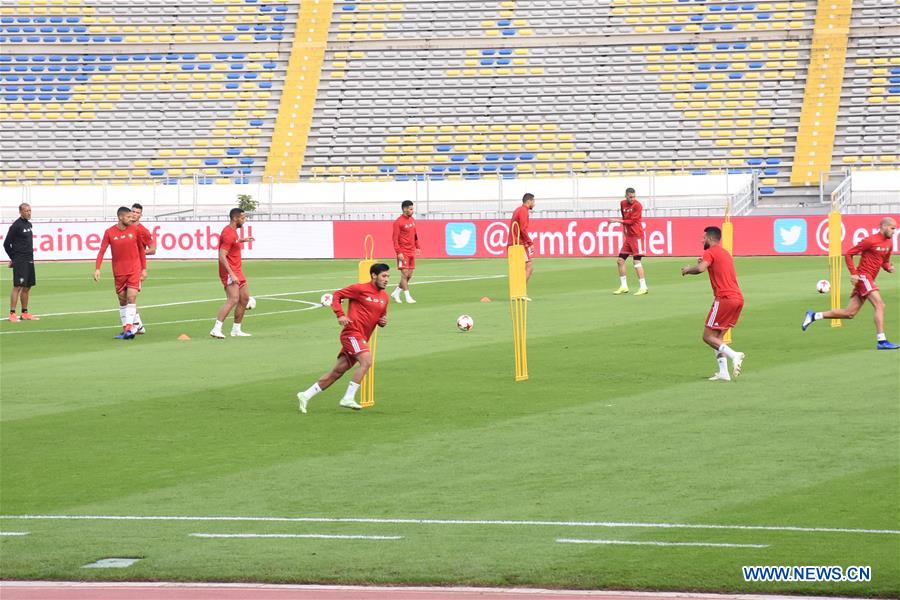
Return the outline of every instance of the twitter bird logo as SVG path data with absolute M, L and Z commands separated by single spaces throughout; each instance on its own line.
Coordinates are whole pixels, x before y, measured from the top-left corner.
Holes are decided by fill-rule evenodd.
M 774 248 L 777 253 L 796 253 L 805 252 L 807 248 L 807 225 L 805 219 L 776 219 L 774 222 Z
M 448 256 L 472 256 L 476 254 L 476 228 L 474 223 L 448 223 L 445 228 L 445 251 Z

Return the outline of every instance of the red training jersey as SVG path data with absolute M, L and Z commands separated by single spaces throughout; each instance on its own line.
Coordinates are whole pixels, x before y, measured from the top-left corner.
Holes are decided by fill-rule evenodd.
M 633 204 L 629 204 L 627 200 L 622 200 L 620 204 L 620 210 L 623 221 L 624 234 L 628 237 L 643 237 L 642 211 L 643 207 L 639 201 L 635 200 Z
M 126 275 L 139 272 L 146 267 L 145 249 L 140 240 L 140 235 L 138 231 L 133 225 L 129 225 L 122 229 L 115 225 L 105 231 L 103 235 L 100 248 L 96 259 L 95 268 L 100 270 L 107 248 L 111 249 L 111 258 L 113 274 L 117 276 Z
M 394 221 L 392 238 L 395 254 L 414 255 L 416 250 L 420 248 L 418 238 L 416 231 L 416 224 L 415 219 L 411 216 L 402 215 Z
M 744 299 L 738 283 L 732 256 L 719 245 L 714 245 L 705 251 L 701 260 L 708 263 L 708 273 L 715 299 Z
M 515 240 L 513 239 L 514 231 L 514 224 L 518 224 L 518 229 L 519 235 L 518 242 L 527 248 L 533 245 L 533 241 L 530 236 L 528 230 L 530 219 L 530 209 L 524 204 L 514 210 L 510 223 L 510 232 L 508 246 L 514 245 Z
M 225 249 L 227 253 L 226 258 L 228 264 L 236 274 L 242 272 L 242 261 L 241 252 L 242 244 L 238 241 L 239 237 L 236 229 L 228 225 L 221 232 L 219 242 L 219 249 Z M 219 271 L 220 277 L 226 277 L 229 273 L 219 261 Z
M 348 316 L 352 322 L 344 328 L 342 334 L 355 334 L 364 339 L 368 340 L 379 319 L 387 314 L 388 302 L 388 296 L 385 290 L 378 289 L 372 282 L 361 284 L 355 284 L 336 291 L 333 296 L 332 308 L 338 318 L 345 315 L 341 303 L 345 299 L 349 300 Z
M 137 228 L 139 235 L 139 239 L 142 244 L 144 244 L 145 248 L 151 246 L 153 243 L 152 235 L 150 231 L 144 225 L 140 223 L 133 224 Z
M 879 232 L 864 239 L 845 254 L 845 260 L 851 274 L 856 275 L 865 275 L 872 283 L 882 267 L 887 271 L 890 267 L 890 257 L 892 250 L 892 238 L 887 238 Z M 857 255 L 862 255 L 858 267 L 854 263 L 853 258 Z

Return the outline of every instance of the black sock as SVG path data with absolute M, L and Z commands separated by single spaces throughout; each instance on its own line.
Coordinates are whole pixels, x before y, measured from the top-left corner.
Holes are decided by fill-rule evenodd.
M 15 312 L 16 312 L 14 308 L 9 310 L 10 314 L 15 314 Z
M 28 309 L 24 307 L 23 306 L 21 312 L 24 313 L 28 313 Z

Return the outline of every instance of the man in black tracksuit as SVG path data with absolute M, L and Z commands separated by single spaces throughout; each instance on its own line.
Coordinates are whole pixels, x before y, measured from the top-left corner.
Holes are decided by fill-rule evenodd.
M 30 204 L 24 203 L 19 206 L 20 217 L 11 225 L 3 243 L 4 248 L 10 259 L 9 267 L 13 270 L 13 287 L 10 300 L 10 322 L 17 322 L 20 318 L 16 313 L 16 305 L 21 302 L 21 320 L 35 320 L 39 319 L 28 312 L 28 305 L 30 290 L 36 283 L 34 261 L 32 225 L 30 221 L 32 210 Z

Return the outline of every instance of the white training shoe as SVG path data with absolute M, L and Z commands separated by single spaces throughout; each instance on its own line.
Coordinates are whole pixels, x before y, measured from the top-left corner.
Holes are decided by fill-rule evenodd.
M 406 297 L 406 301 L 408 304 L 412 304 L 417 302 L 416 300 L 411 297 L 412 296 L 407 295 Z
M 532 300 L 531 298 L 527 296 L 523 296 L 522 299 L 527 302 L 531 302 Z
M 225 339 L 225 336 L 222 331 L 214 329 L 210 331 L 210 336 L 217 339 Z
M 737 353 L 733 361 L 733 366 L 732 373 L 735 378 L 741 375 L 742 371 L 742 364 L 745 357 L 745 353 Z
M 305 392 L 298 392 L 297 396 L 299 403 L 299 411 L 304 414 L 308 413 L 307 412 L 307 407 L 308 403 L 311 398 L 306 396 Z
M 354 410 L 361 410 L 362 407 L 355 400 L 351 398 L 343 398 L 339 403 L 340 407 L 348 408 Z
M 396 295 L 392 294 L 391 293 L 391 298 L 397 302 L 398 303 L 402 303 L 402 301 L 399 294 Z
M 231 338 L 232 337 L 250 337 L 253 335 L 252 334 L 245 332 L 236 330 L 232 330 L 230 333 Z
M 146 333 L 146 329 L 143 324 L 136 326 L 134 333 L 137 335 L 142 335 Z
M 708 378 L 709 381 L 731 381 L 731 377 L 730 377 L 726 374 L 724 375 L 718 372 L 713 375 L 713 376 Z

